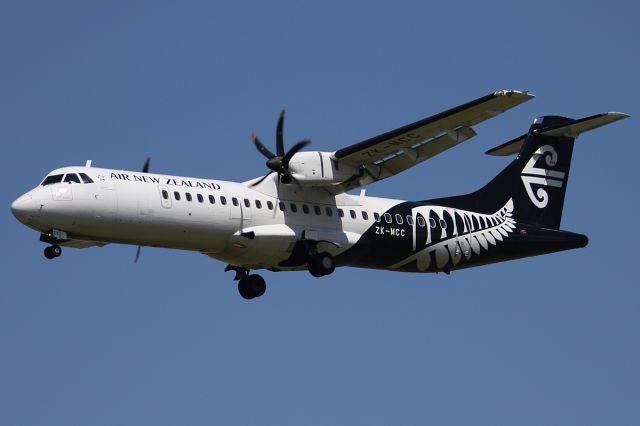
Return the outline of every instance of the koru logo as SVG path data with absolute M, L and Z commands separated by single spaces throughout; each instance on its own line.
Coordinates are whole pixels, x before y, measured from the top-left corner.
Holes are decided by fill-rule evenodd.
M 562 188 L 565 176 L 564 172 L 557 171 L 536 167 L 536 164 L 540 157 L 544 155 L 544 160 L 547 166 L 551 168 L 555 167 L 557 163 L 558 157 L 557 153 L 553 147 L 549 145 L 544 145 L 534 152 L 522 171 L 521 178 L 525 187 L 527 194 L 534 205 L 539 208 L 543 208 L 547 206 L 549 199 L 548 193 L 544 187 L 549 186 Z M 534 193 L 532 185 L 542 185 Z

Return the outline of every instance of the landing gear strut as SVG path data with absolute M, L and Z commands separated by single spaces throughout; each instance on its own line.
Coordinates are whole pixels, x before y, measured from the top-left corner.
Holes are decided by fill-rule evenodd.
M 62 250 L 60 246 L 56 244 L 49 246 L 44 249 L 44 254 L 47 259 L 53 259 L 58 257 L 62 254 Z

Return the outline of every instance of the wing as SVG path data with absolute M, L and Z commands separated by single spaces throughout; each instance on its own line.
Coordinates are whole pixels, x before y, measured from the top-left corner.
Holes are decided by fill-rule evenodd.
M 528 92 L 501 90 L 435 115 L 339 150 L 332 154 L 332 158 L 338 169 L 343 165 L 350 169 L 358 171 L 331 191 L 335 193 L 347 191 L 397 174 L 451 148 L 476 135 L 471 126 L 475 125 L 498 115 L 535 97 Z

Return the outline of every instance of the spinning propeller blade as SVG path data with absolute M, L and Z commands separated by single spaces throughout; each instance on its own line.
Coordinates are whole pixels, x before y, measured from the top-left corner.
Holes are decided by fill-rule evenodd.
M 289 163 L 293 156 L 303 148 L 312 142 L 307 139 L 300 141 L 293 146 L 290 150 L 285 152 L 283 133 L 283 127 L 285 115 L 284 109 L 280 115 L 277 123 L 276 134 L 276 156 L 262 143 L 254 132 L 252 135 L 252 139 L 257 149 L 267 160 L 266 165 L 271 171 L 264 176 L 259 180 L 250 185 L 253 187 L 264 181 L 271 173 L 275 172 L 278 176 L 278 182 L 289 184 L 293 182 L 292 174 L 289 168 Z

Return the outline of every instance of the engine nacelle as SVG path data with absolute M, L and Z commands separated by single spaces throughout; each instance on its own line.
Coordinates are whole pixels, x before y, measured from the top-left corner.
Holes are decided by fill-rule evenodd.
M 359 172 L 353 167 L 341 165 L 338 170 L 336 162 L 331 159 L 331 153 L 327 152 L 310 152 L 306 151 L 297 153 L 293 156 L 289 163 L 289 167 L 293 176 L 301 185 L 306 186 L 337 184 L 342 182 Z

